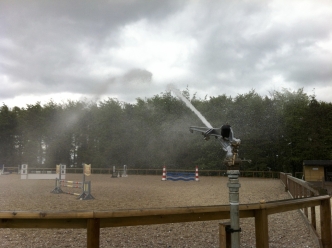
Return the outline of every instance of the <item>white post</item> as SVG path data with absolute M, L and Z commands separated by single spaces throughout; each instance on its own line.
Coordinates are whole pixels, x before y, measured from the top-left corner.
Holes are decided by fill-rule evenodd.
M 21 179 L 27 179 L 28 173 L 28 165 L 26 164 L 22 164 L 21 169 Z
M 123 174 L 122 172 L 122 177 L 127 177 L 126 169 L 127 169 L 126 165 L 124 165 Z
M 113 168 L 112 178 L 116 178 L 117 177 L 116 172 L 116 168 L 114 165 Z

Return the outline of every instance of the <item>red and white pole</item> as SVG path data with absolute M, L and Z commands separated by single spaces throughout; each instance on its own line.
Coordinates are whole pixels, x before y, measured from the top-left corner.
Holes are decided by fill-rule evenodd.
M 166 168 L 167 167 L 163 166 L 163 172 L 162 177 L 162 181 L 166 181 L 167 180 L 166 177 Z
M 198 166 L 196 166 L 195 177 L 195 181 L 199 181 L 199 175 L 198 170 Z

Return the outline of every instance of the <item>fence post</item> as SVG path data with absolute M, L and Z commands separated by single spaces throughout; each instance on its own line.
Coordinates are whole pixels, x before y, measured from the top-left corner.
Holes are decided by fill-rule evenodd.
M 231 233 L 226 231 L 229 229 L 231 227 L 230 222 L 225 222 L 227 223 L 219 223 L 219 248 L 231 248 Z
M 289 190 L 288 176 L 289 175 L 285 174 L 285 192 L 288 192 Z
M 294 193 L 294 198 L 299 198 L 299 192 L 298 188 L 299 190 L 299 185 L 298 184 L 294 182 L 294 190 L 295 188 Z
M 290 190 L 289 190 L 291 194 L 292 198 L 294 198 L 294 182 L 291 180 L 289 180 Z
M 256 243 L 256 247 L 263 248 L 267 248 L 269 247 L 268 238 L 268 217 L 266 209 L 258 209 L 260 210 L 255 210 L 255 229 Z
M 100 233 L 100 219 L 92 218 L 91 219 L 87 219 L 87 248 L 95 248 L 99 247 Z
M 321 234 L 322 244 L 324 248 L 332 247 L 331 246 L 331 216 L 330 199 L 326 199 L 328 200 L 323 200 L 321 201 L 320 210 L 320 214 L 321 230 Z
M 311 223 L 314 229 L 317 230 L 316 227 L 316 217 L 315 206 L 314 206 L 310 208 L 311 212 Z M 314 195 L 314 193 L 312 192 L 310 192 L 310 196 L 313 197 Z

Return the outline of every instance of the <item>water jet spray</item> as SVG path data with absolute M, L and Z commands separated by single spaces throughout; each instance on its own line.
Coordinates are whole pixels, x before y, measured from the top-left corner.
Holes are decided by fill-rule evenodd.
M 212 128 L 212 126 L 206 119 L 191 103 L 188 99 L 184 97 L 180 91 L 172 84 L 168 84 L 167 87 L 167 89 L 171 91 L 181 100 L 186 104 L 186 106 L 190 108 L 199 118 L 206 126 L 207 127 Z

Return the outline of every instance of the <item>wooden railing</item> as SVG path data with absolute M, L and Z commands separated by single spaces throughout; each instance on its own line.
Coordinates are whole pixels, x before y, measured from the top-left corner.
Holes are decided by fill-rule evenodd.
M 279 179 L 279 172 L 273 171 L 240 171 L 240 177 L 251 177 L 270 178 L 274 178 Z M 127 174 L 132 175 L 162 175 L 163 169 L 159 168 L 160 169 L 127 169 Z M 200 176 L 227 176 L 227 170 L 201 170 L 200 168 L 199 173 Z M 112 174 L 114 169 L 108 168 L 92 168 L 92 174 Z M 47 171 L 51 171 L 55 174 L 55 167 L 51 168 L 28 168 L 28 173 L 36 173 L 37 170 L 41 173 L 47 173 Z M 74 168 L 66 167 L 66 173 L 70 173 L 79 174 L 83 172 L 83 168 Z M 186 172 L 195 172 L 195 169 L 190 170 L 182 169 L 168 169 L 168 171 L 177 172 L 177 171 Z M 17 173 L 18 169 L 17 167 L 6 167 L 5 171 Z M 118 170 L 122 171 L 122 167 Z
M 153 209 L 119 210 L 106 212 L 102 211 L 62 212 L 14 212 L 8 211 L 0 212 L 0 228 L 87 228 L 87 243 L 88 247 L 98 247 L 100 228 L 124 226 L 146 225 L 157 224 L 215 220 L 229 219 L 229 213 L 230 209 L 229 205 L 220 205 L 218 206 L 177 208 Z M 318 192 L 312 188 L 304 181 L 293 177 L 290 174 L 280 173 L 279 177 L 284 184 L 287 191 L 291 194 L 294 199 L 256 204 L 245 204 L 240 205 L 240 218 L 255 217 L 256 247 L 268 247 L 268 215 L 298 209 L 302 209 L 305 216 L 308 218 L 308 209 L 310 210 L 311 224 L 314 230 L 316 230 L 316 213 L 315 206 L 320 206 L 319 216 L 320 214 L 321 247 L 331 247 L 331 220 L 330 197 L 326 195 L 324 196 L 318 196 Z M 162 170 L 148 169 L 133 169 L 140 172 L 145 171 L 158 173 Z M 264 173 L 274 173 L 272 172 L 244 172 L 242 173 L 250 173 L 253 177 L 259 173 L 264 177 Z M 216 171 L 206 170 L 205 172 L 210 173 L 214 172 L 223 173 L 223 171 Z M 107 172 L 108 169 L 99 169 Z
M 240 171 L 240 176 L 243 177 L 253 177 L 274 178 L 279 179 L 279 172 L 271 171 Z M 127 169 L 127 174 L 130 175 L 162 175 L 163 169 L 161 168 L 159 169 Z M 202 176 L 227 176 L 227 170 L 205 170 L 199 169 L 199 175 Z M 92 168 L 92 173 L 95 174 L 112 174 L 112 169 L 102 168 Z M 82 169 L 80 168 L 68 168 L 66 169 L 67 173 L 82 173 Z M 169 169 L 166 171 L 179 172 L 195 172 L 195 169 L 190 170 L 182 169 Z
M 215 206 L 189 207 L 179 207 L 159 209 L 138 209 L 126 210 L 104 211 L 46 212 L 0 211 L 0 228 L 71 228 L 69 229 L 83 228 L 87 229 L 87 247 L 91 248 L 99 247 L 100 237 L 100 228 L 159 224 L 188 222 L 218 220 L 230 218 L 230 205 L 219 205 Z M 262 203 L 248 204 L 242 204 L 239 206 L 240 218 L 255 218 L 256 247 L 269 247 L 268 236 L 268 215 L 299 209 L 310 208 L 316 206 L 320 206 L 321 224 L 321 242 L 324 248 L 331 247 L 331 222 L 330 197 L 326 195 L 307 198 L 286 200 Z
M 285 192 L 289 191 L 288 190 L 288 181 L 287 176 L 291 176 L 291 173 L 286 173 L 280 172 L 280 179 L 284 185 L 285 187 Z
M 280 172 L 280 179 L 285 186 L 285 191 L 288 191 L 293 198 L 301 198 L 313 196 L 317 196 L 319 195 L 319 191 L 313 188 L 305 181 L 292 176 L 290 173 L 284 173 Z
M 288 191 L 292 198 L 296 199 L 303 198 L 311 197 L 320 195 L 319 191 L 313 188 L 305 181 L 291 176 L 291 174 L 284 173 L 280 173 L 280 178 L 283 183 L 285 186 L 285 191 Z M 309 215 L 308 208 L 306 208 L 302 209 L 302 212 L 308 223 L 317 235 L 316 218 L 316 214 L 315 207 L 313 206 L 309 208 L 310 212 L 310 221 L 309 219 Z M 326 221 L 331 222 L 331 218 L 330 214 L 323 212 L 325 213 L 320 213 L 321 221 L 322 222 Z

